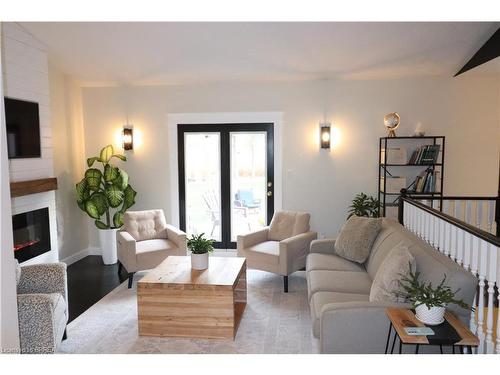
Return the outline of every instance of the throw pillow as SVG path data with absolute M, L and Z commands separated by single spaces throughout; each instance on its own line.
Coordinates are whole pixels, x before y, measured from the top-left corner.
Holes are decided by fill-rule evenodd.
M 373 244 L 381 228 L 382 223 L 382 219 L 351 216 L 344 225 L 340 233 L 335 242 L 334 248 L 337 255 L 352 261 L 360 263 L 364 263 L 369 255 Z
M 167 238 L 166 233 L 166 221 L 162 210 L 148 210 L 146 211 L 127 211 L 124 215 L 124 229 L 137 241 L 142 241 L 146 240 Z
M 268 239 L 272 241 L 280 241 L 309 231 L 309 226 L 310 214 L 303 212 L 281 211 L 275 213 L 271 221 L 269 229 Z
M 404 298 L 395 294 L 397 292 L 401 290 L 399 282 L 404 276 L 408 277 L 410 275 L 410 271 L 415 272 L 416 266 L 416 262 L 414 257 L 408 249 L 408 245 L 402 241 L 401 241 L 389 252 L 379 268 L 374 278 L 370 292 L 369 301 L 372 302 L 405 302 Z

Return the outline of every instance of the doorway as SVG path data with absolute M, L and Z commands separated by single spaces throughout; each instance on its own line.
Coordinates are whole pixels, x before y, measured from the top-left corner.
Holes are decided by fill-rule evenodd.
M 272 123 L 260 123 L 226 124 L 177 124 L 178 146 L 179 188 L 179 210 L 180 226 L 189 236 L 204 233 L 206 237 L 216 240 L 214 247 L 224 249 L 236 248 L 237 235 L 257 230 L 268 225 L 274 212 L 274 132 Z

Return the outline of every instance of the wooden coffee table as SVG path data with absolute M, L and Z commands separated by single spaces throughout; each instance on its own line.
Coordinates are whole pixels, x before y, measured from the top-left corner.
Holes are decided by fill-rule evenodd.
M 246 258 L 226 257 L 210 257 L 208 269 L 200 271 L 191 269 L 190 256 L 170 256 L 138 282 L 137 289 L 139 335 L 154 336 L 209 338 L 230 338 L 234 339 L 245 308 L 247 299 L 246 276 Z

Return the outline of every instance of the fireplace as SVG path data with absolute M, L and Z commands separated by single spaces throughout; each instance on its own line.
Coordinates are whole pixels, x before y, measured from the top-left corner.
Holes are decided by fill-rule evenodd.
M 21 263 L 47 252 L 51 251 L 49 212 L 49 208 L 43 208 L 32 211 L 18 214 L 12 216 L 13 224 L 14 254 L 16 259 Z

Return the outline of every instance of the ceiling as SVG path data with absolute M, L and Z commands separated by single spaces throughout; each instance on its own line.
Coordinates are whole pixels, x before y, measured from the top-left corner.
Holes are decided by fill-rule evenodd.
M 473 23 L 345 23 L 334 22 L 314 23 L 167 23 L 110 23 L 63 23 L 45 22 L 37 23 L 23 22 L 19 24 L 48 46 L 50 59 L 64 71 L 88 86 L 125 84 L 134 85 L 161 85 L 201 83 L 227 81 L 282 81 L 336 78 L 343 79 L 381 79 L 417 76 L 453 76 L 497 29 L 500 23 L 489 22 Z

